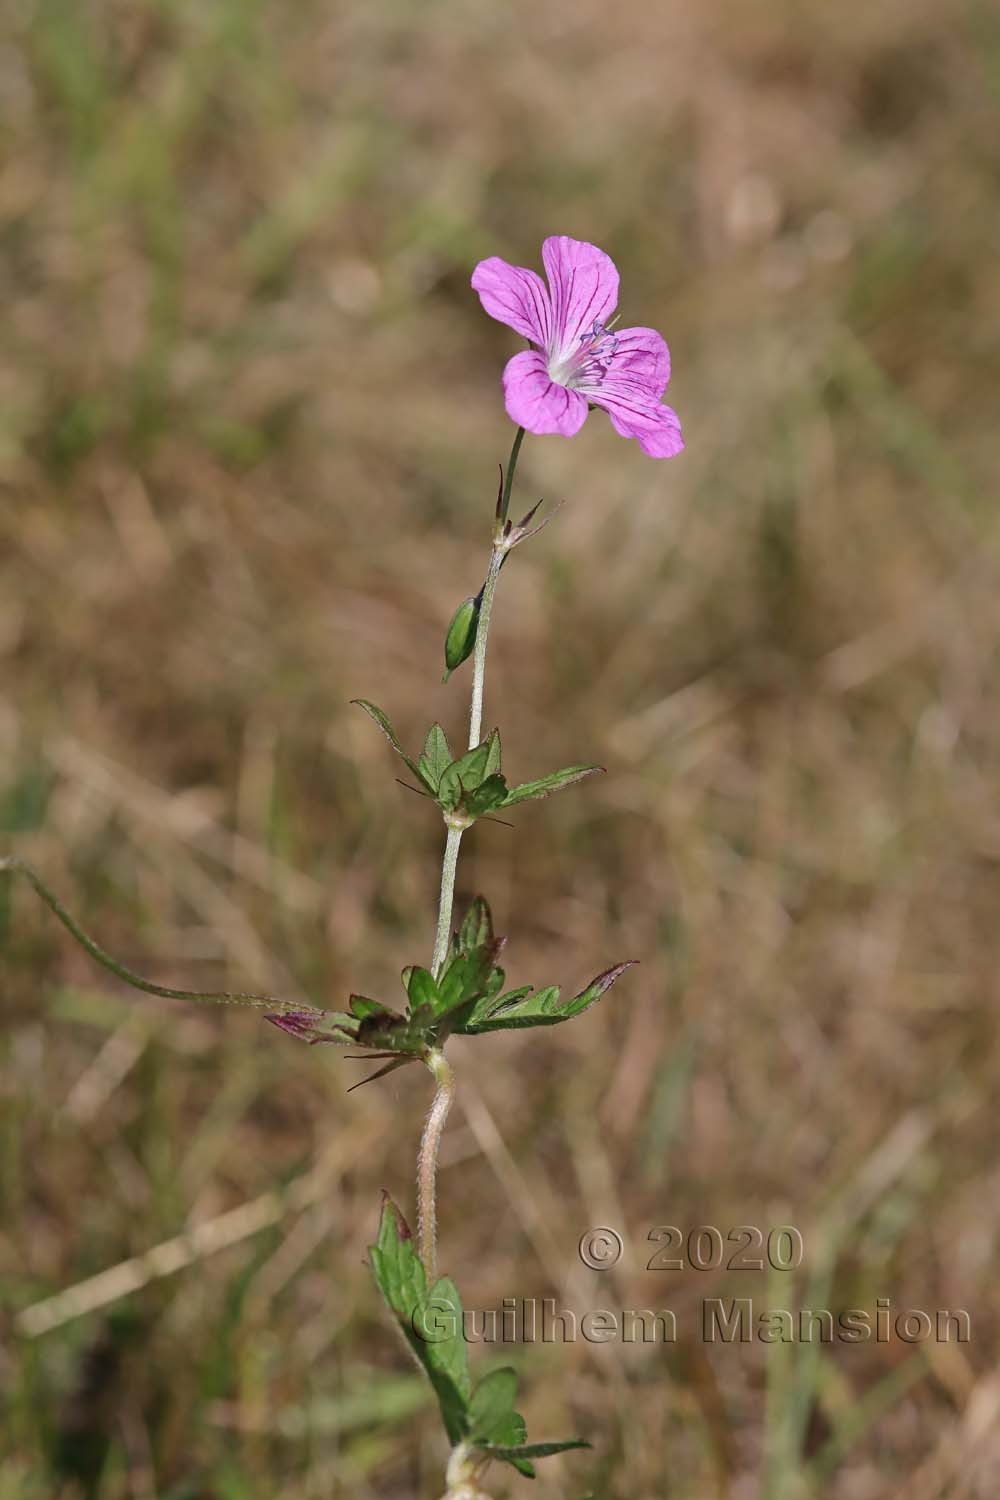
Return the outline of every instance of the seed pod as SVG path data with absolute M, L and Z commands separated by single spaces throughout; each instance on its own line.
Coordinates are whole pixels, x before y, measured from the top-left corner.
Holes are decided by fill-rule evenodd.
M 452 618 L 446 635 L 445 646 L 446 680 L 454 670 L 466 660 L 473 650 L 478 629 L 480 602 L 478 596 L 470 596 L 459 605 Z

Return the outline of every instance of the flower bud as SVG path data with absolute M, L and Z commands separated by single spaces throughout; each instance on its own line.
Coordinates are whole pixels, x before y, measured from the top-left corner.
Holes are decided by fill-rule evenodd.
M 474 649 L 479 619 L 480 601 L 478 596 L 470 596 L 459 605 L 452 618 L 446 635 L 445 646 L 446 680 L 455 669 L 464 662 Z

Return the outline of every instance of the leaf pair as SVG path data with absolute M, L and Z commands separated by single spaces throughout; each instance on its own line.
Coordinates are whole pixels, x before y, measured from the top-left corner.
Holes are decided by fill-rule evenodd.
M 473 1387 L 469 1370 L 462 1304 L 455 1284 L 447 1277 L 439 1278 L 430 1289 L 408 1225 L 391 1197 L 384 1196 L 377 1243 L 369 1248 L 371 1267 L 377 1283 L 408 1344 L 435 1391 L 448 1437 L 453 1446 L 461 1442 L 485 1456 L 510 1464 L 528 1478 L 536 1475 L 532 1459 L 590 1445 L 579 1439 L 551 1443 L 527 1444 L 524 1418 L 514 1409 L 518 1377 L 508 1366 L 488 1374 Z
M 578 765 L 567 767 L 541 778 L 510 788 L 501 770 L 501 744 L 498 730 L 494 729 L 484 742 L 454 759 L 444 729 L 435 723 L 428 732 L 423 750 L 416 762 L 405 752 L 391 723 L 383 710 L 366 700 L 351 700 L 363 709 L 380 727 L 394 749 L 426 791 L 438 804 L 445 814 L 458 814 L 470 821 L 501 808 L 544 797 L 603 769 L 595 765 Z
M 401 974 L 409 1004 L 402 1014 L 371 998 L 352 994 L 347 1012 L 300 1010 L 267 1017 L 280 1029 L 310 1043 L 329 1042 L 366 1048 L 371 1056 L 387 1060 L 389 1065 L 371 1077 L 378 1077 L 441 1046 L 451 1034 L 475 1035 L 495 1031 L 554 1025 L 579 1015 L 595 1004 L 634 960 L 614 965 L 595 978 L 582 992 L 562 1002 L 558 985 L 535 991 L 531 985 L 503 992 L 505 973 L 497 964 L 507 939 L 496 937 L 488 904 L 481 896 L 474 899 L 453 938 L 447 962 L 437 978 L 423 966 L 408 966 Z

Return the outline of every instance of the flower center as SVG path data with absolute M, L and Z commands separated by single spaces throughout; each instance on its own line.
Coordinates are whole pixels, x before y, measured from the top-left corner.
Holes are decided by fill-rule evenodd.
M 618 338 L 599 320 L 595 319 L 592 327 L 581 336 L 576 347 L 561 353 L 561 357 L 549 356 L 548 373 L 552 381 L 570 389 L 580 389 L 598 386 L 603 382 L 618 347 Z

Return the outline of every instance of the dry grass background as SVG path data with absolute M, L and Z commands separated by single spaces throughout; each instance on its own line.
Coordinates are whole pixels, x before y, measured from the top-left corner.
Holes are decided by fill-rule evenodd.
M 116 954 L 170 984 L 267 986 L 335 1005 L 351 986 L 393 998 L 401 964 L 429 955 L 441 832 L 433 813 L 395 785 L 391 754 L 349 697 L 380 701 L 413 743 L 436 716 L 460 734 L 468 682 L 438 683 L 443 624 L 483 573 L 496 465 L 510 443 L 497 378 L 516 341 L 481 314 L 467 278 L 482 254 L 535 263 L 546 232 L 595 238 L 621 265 L 624 317 L 666 330 L 690 449 L 677 463 L 653 464 L 595 415 L 575 441 L 528 440 L 517 493 L 567 501 L 557 522 L 515 557 L 502 580 L 486 710 L 518 775 L 592 756 L 610 774 L 466 839 L 459 886 L 491 897 L 518 981 L 578 983 L 625 955 L 643 962 L 594 1014 L 555 1032 L 454 1042 L 461 1097 L 446 1138 L 441 1254 L 473 1307 L 545 1294 L 581 1307 L 673 1306 L 683 1335 L 675 1347 L 537 1346 L 514 1351 L 533 1435 L 586 1434 L 596 1449 L 548 1462 L 539 1497 L 992 1500 L 1000 1490 L 1000 1173 L 996 1153 L 1000 571 L 995 500 L 1000 19 L 988 3 L 550 4 L 264 4 L 262 0 L 15 0 L 4 13 L 0 195 L 0 828 Z M 359 1066 L 277 1035 L 250 1013 L 199 1013 L 120 991 L 78 952 L 26 889 L 2 887 L 1 1500 L 318 1500 L 436 1495 L 443 1461 L 436 1421 L 385 1320 L 363 1262 L 384 1185 L 405 1202 L 429 1082 L 414 1069 L 346 1098 Z M 972 1343 L 706 1348 L 697 1337 L 700 1298 L 752 1294 L 760 1305 L 968 1308 Z M 797 1277 L 645 1272 L 650 1227 L 790 1223 L 803 1230 L 807 1257 Z M 120 1271 L 48 1330 L 29 1307 L 198 1227 L 186 1251 Z M 615 1274 L 586 1273 L 575 1257 L 581 1231 L 607 1222 L 627 1235 Z

